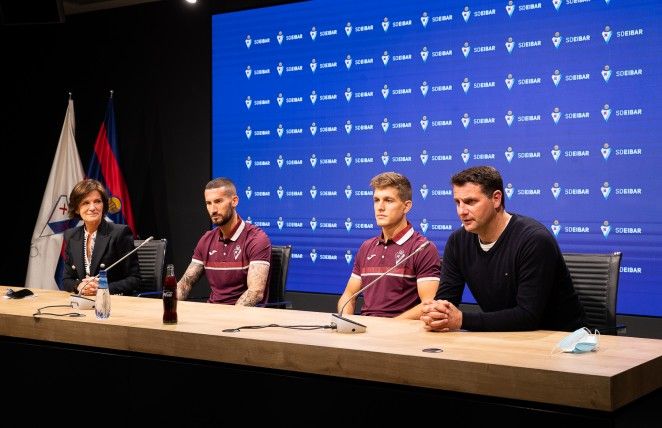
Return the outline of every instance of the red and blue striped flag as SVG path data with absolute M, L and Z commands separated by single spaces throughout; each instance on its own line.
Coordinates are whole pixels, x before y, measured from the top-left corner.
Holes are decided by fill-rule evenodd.
M 112 92 L 109 100 L 105 117 L 98 133 L 86 177 L 99 180 L 106 188 L 109 198 L 109 211 L 107 215 L 113 222 L 129 225 L 135 237 L 137 234 L 128 190 L 120 168 L 120 163 L 117 143 Z

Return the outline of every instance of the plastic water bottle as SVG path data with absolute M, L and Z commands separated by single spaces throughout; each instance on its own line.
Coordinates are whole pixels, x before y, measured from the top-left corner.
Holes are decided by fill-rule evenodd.
M 162 296 L 163 300 L 163 324 L 177 324 L 177 300 L 176 296 L 177 280 L 174 273 L 174 264 L 168 264 L 167 267 Z
M 100 270 L 99 275 L 99 283 L 96 295 L 95 304 L 95 313 L 97 319 L 105 319 L 109 318 L 111 310 L 111 304 L 110 293 L 108 285 L 107 274 L 105 270 Z

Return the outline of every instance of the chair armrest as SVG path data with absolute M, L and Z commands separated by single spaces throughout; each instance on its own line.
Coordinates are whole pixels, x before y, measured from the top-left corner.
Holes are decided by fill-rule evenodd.
M 622 324 L 619 324 L 612 328 L 601 328 L 597 330 L 602 334 L 615 335 L 627 335 L 626 325 Z

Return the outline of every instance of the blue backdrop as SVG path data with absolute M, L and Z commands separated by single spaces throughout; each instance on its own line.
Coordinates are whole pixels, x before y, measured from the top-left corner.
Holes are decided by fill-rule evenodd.
M 338 0 L 307 2 L 212 16 L 212 174 L 233 177 L 238 187 L 241 216 L 266 230 L 274 243 L 294 245 L 287 290 L 340 294 L 350 274 L 354 256 L 362 241 L 379 233 L 375 225 L 369 179 L 380 172 L 394 170 L 408 175 L 414 187 L 414 207 L 408 218 L 442 250 L 450 233 L 461 225 L 455 212 L 449 179 L 452 174 L 471 165 L 489 164 L 498 168 L 505 178 L 507 211 L 533 216 L 548 226 L 565 252 L 623 252 L 618 307 L 618 313 L 662 316 L 662 209 L 659 199 L 662 179 L 657 168 L 662 159 L 660 109 L 661 62 L 660 1 L 605 0 L 485 1 L 354 1 Z

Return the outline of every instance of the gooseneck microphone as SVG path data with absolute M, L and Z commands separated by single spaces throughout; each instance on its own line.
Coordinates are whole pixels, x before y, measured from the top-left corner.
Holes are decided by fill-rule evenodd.
M 149 237 L 145 239 L 143 243 L 140 244 L 140 245 L 129 252 L 105 269 L 106 272 L 115 266 L 129 256 L 153 239 L 153 236 L 149 236 Z
M 84 284 L 79 291 L 78 294 L 71 295 L 71 303 L 79 306 L 89 306 L 89 303 L 83 302 L 79 299 L 91 300 L 83 297 L 80 295 L 90 281 L 94 278 L 98 278 L 98 275 L 97 275 L 84 281 Z M 130 251 L 123 256 L 108 267 L 104 269 L 106 272 L 135 252 L 146 244 L 153 239 L 153 236 L 149 236 L 141 244 Z M 76 265 L 72 265 L 72 269 L 76 269 Z M 103 263 L 100 267 L 103 268 Z
M 401 259 L 394 265 L 386 271 L 381 274 L 365 286 L 360 289 L 349 297 L 346 302 L 342 305 L 340 310 L 337 314 L 333 313 L 331 317 L 331 325 L 335 327 L 336 331 L 340 333 L 362 333 L 366 331 L 366 326 L 342 316 L 344 310 L 348 303 L 361 293 L 369 288 L 386 275 L 391 272 L 397 267 L 409 259 L 429 245 L 431 241 L 427 240 L 407 256 Z

